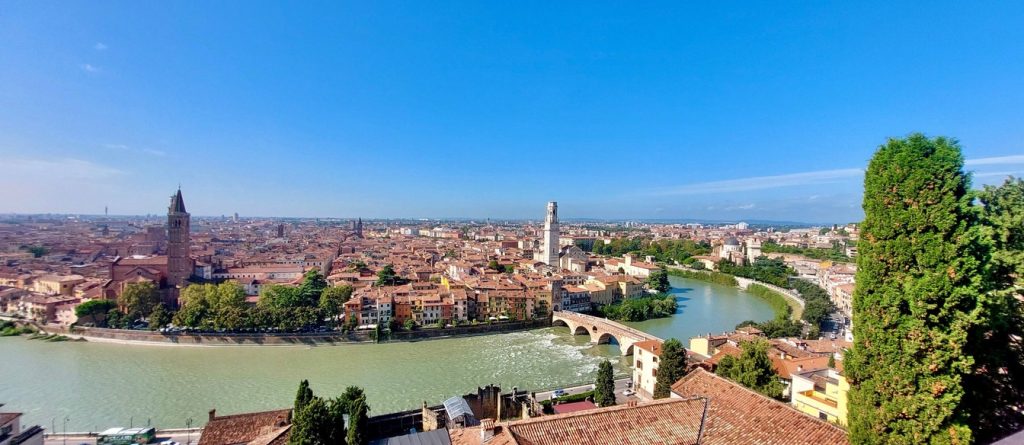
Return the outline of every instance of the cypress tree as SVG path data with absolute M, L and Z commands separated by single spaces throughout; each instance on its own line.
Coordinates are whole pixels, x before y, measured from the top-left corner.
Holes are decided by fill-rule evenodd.
M 352 445 L 366 445 L 368 441 L 366 433 L 364 430 L 368 421 L 368 417 L 367 413 L 368 409 L 365 397 L 362 397 L 354 401 L 349 412 L 349 427 L 347 433 L 347 444 Z
M 613 376 L 613 369 L 611 363 L 606 360 L 599 365 L 595 387 L 594 402 L 603 407 L 608 406 L 612 406 L 616 404 L 615 392 L 615 386 Z
M 670 396 L 672 385 L 685 375 L 686 357 L 686 352 L 679 340 L 673 338 L 665 341 L 662 346 L 659 358 L 659 365 L 657 371 L 655 390 L 653 395 L 655 399 L 666 398 Z
M 971 205 L 969 177 L 962 171 L 963 158 L 956 140 L 914 134 L 904 139 L 891 139 L 877 150 L 866 171 L 863 205 L 865 216 L 859 243 L 858 267 L 853 305 L 854 344 L 846 359 L 845 372 L 852 386 L 849 395 L 849 434 L 853 444 L 896 443 L 968 443 L 972 440 L 962 400 L 964 394 L 963 378 L 974 362 L 967 347 L 969 330 L 980 322 L 980 301 L 987 287 L 985 266 L 989 252 Z
M 313 399 L 313 394 L 311 389 L 310 389 L 308 380 L 303 379 L 300 383 L 297 393 L 294 405 L 294 409 L 293 411 L 295 416 L 299 416 L 306 404 Z

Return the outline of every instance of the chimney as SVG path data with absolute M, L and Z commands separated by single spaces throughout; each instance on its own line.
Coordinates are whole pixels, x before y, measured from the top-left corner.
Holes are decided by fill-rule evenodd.
M 209 419 L 207 420 L 211 421 L 215 420 L 216 416 L 216 409 L 210 409 L 209 412 Z
M 480 424 L 481 438 L 481 443 L 487 443 L 493 438 L 495 433 L 496 427 L 494 420 L 490 419 L 483 419 Z
M 798 365 L 797 368 L 797 372 L 802 372 L 803 368 L 803 366 L 802 365 Z
M 780 351 L 780 358 L 783 360 L 787 359 L 786 358 L 786 353 L 784 351 Z

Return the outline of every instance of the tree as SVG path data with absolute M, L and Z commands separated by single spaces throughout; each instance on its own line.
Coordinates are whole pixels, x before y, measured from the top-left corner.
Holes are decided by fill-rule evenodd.
M 343 286 L 336 286 L 325 288 L 322 292 L 319 299 L 319 307 L 324 316 L 335 323 L 344 313 L 344 305 L 351 297 L 353 290 L 351 286 L 345 285 Z
M 615 386 L 613 378 L 613 370 L 610 361 L 606 360 L 600 363 L 595 384 L 594 400 L 597 405 L 602 407 L 616 405 Z
M 368 409 L 365 397 L 361 397 L 354 401 L 349 412 L 349 427 L 347 433 L 347 444 L 352 445 L 366 445 L 368 442 L 368 437 L 365 430 L 368 420 Z
M 667 270 L 663 266 L 660 269 L 651 273 L 647 278 L 646 283 L 649 288 L 655 290 L 659 293 L 667 293 L 671 287 L 669 282 Z
M 409 319 L 404 322 L 404 329 L 408 331 L 412 331 L 416 328 L 416 324 L 414 320 L 410 319 Z
M 301 409 L 297 409 L 292 422 L 288 443 L 292 445 L 325 445 L 337 443 L 331 441 L 335 427 L 335 419 L 331 412 L 327 403 L 321 398 L 313 396 Z
M 964 397 L 963 377 L 971 370 L 974 352 L 968 349 L 968 332 L 984 321 L 980 310 L 988 290 L 986 264 L 990 252 L 971 205 L 969 177 L 963 171 L 963 158 L 956 140 L 914 134 L 904 139 L 891 139 L 874 154 L 865 174 L 864 205 L 865 217 L 858 247 L 856 286 L 853 299 L 854 345 L 845 358 L 844 368 L 852 387 L 849 393 L 849 430 L 851 443 L 970 443 L 972 439 Z
M 303 280 L 298 289 L 300 301 L 300 305 L 306 307 L 316 307 L 319 303 L 322 292 L 328 287 L 326 280 L 318 268 L 313 268 L 305 273 Z
M 488 263 L 488 268 L 494 270 L 501 272 L 503 269 L 501 265 L 495 260 L 490 260 Z
M 153 310 L 148 319 L 150 330 L 156 330 L 170 323 L 172 315 L 166 308 L 164 304 L 160 303 L 159 302 Z
M 90 300 L 79 305 L 74 309 L 79 323 L 101 324 L 105 321 L 106 315 L 109 311 L 116 308 L 116 303 L 111 300 Z
M 834 369 L 836 365 L 835 358 L 834 354 L 830 354 L 829 357 L 827 364 L 828 367 Z
M 723 358 L 716 369 L 716 374 L 729 378 L 740 384 L 756 391 L 769 397 L 782 398 L 783 385 L 778 379 L 768 354 L 769 342 L 762 340 L 749 342 L 745 342 L 740 345 L 742 352 L 738 358 Z
M 342 394 L 335 400 L 342 405 L 346 414 L 353 410 L 356 401 L 360 399 L 365 399 L 365 392 L 361 387 L 355 386 L 348 386 Z M 369 406 L 366 404 L 366 410 L 370 412 Z
M 118 301 L 129 321 L 133 321 L 149 316 L 156 305 L 160 303 L 160 298 L 159 291 L 154 283 L 150 282 L 128 283 Z
M 107 327 L 112 328 L 119 328 L 123 327 L 123 315 L 118 309 L 114 308 L 109 310 L 106 315 L 105 319 L 105 323 Z
M 262 287 L 258 304 L 260 306 L 276 308 L 291 308 L 303 306 L 303 296 L 299 288 L 275 284 L 275 285 L 266 286 Z
M 653 395 L 655 399 L 666 398 L 670 396 L 671 386 L 684 376 L 686 371 L 686 352 L 679 340 L 672 338 L 667 340 L 662 344 L 661 353 L 658 358 L 659 362 L 656 381 L 655 390 Z
M 309 386 L 309 381 L 304 379 L 300 383 L 294 404 L 294 412 L 297 413 L 301 412 L 304 408 L 313 398 L 313 393 Z
M 405 280 L 398 276 L 394 269 L 393 265 L 389 264 L 383 267 L 378 273 L 378 278 L 376 282 L 377 286 L 391 286 L 405 284 Z
M 992 244 L 992 266 L 994 290 L 985 308 L 985 323 L 979 324 L 972 332 L 969 338 L 970 350 L 975 352 L 974 372 L 965 378 L 966 393 L 963 405 L 971 407 L 972 415 L 970 421 L 978 443 L 992 442 L 1024 427 L 1024 345 L 1021 340 L 1024 336 L 1024 225 L 1024 179 L 1010 178 L 999 186 L 987 186 L 976 195 L 980 206 L 980 219 Z

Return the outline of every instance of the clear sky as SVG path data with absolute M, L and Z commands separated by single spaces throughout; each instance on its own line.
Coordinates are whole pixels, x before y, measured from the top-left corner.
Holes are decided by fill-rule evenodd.
M 192 214 L 345 217 L 443 217 L 542 218 L 546 200 L 558 200 L 562 217 L 749 219 L 842 222 L 860 219 L 862 171 L 875 148 L 888 138 L 916 131 L 959 138 L 977 184 L 1024 172 L 1024 2 L 693 2 L 698 3 L 421 1 L 297 2 L 53 2 L 3 1 L 0 11 L 0 212 L 102 213 L 107 204 L 112 214 L 162 214 L 179 182 Z

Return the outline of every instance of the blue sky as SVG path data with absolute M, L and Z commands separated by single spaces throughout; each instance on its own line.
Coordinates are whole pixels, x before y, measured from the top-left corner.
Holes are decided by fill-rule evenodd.
M 0 13 L 0 212 L 101 213 L 105 204 L 116 214 L 162 213 L 179 182 L 192 214 L 348 217 L 542 217 L 545 201 L 558 199 L 562 217 L 752 219 L 842 222 L 860 219 L 861 172 L 874 149 L 888 138 L 916 131 L 959 138 L 978 184 L 1024 173 L 1024 2 L 822 2 L 723 4 L 556 2 L 6 2 Z

